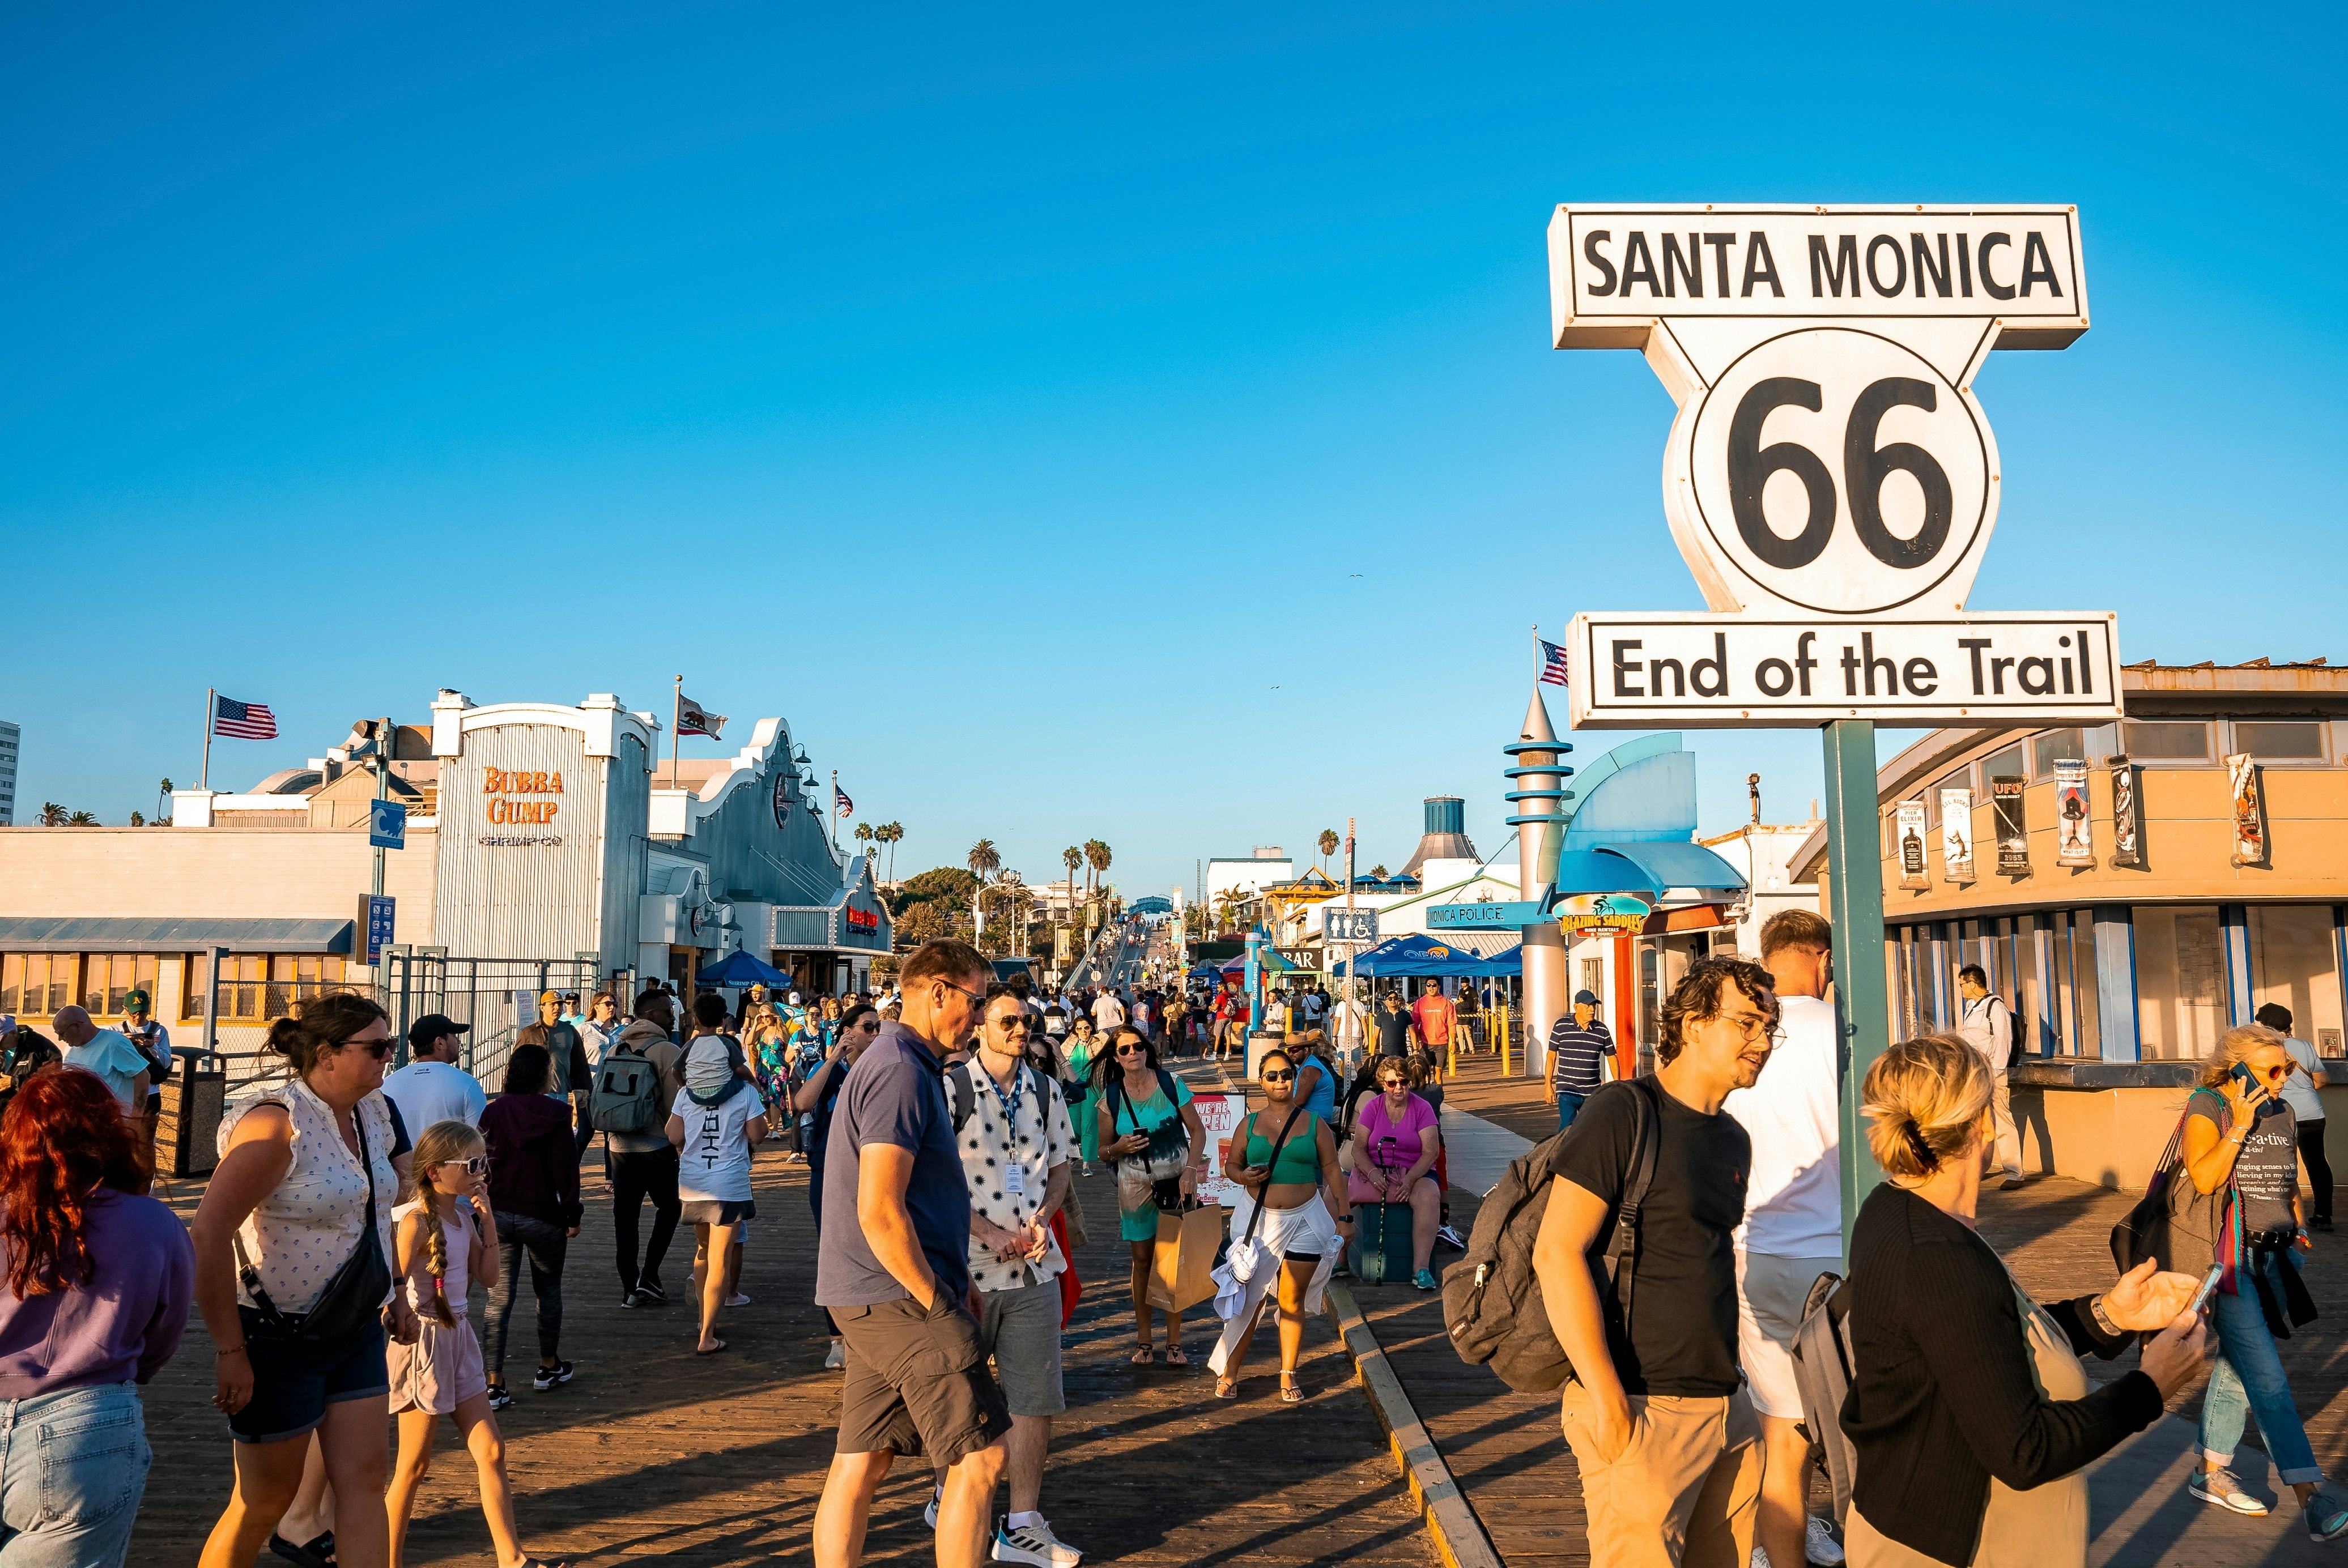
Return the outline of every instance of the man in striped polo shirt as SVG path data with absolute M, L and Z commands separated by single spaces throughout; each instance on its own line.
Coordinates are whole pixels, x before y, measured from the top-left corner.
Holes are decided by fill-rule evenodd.
M 1601 1061 L 1613 1053 L 1613 1043 L 1603 1021 L 1598 1018 L 1599 998 L 1585 989 L 1575 994 L 1570 1015 L 1558 1019 L 1549 1036 L 1550 1071 L 1546 1098 L 1558 1108 L 1560 1131 L 1572 1123 L 1585 1099 L 1602 1083 Z

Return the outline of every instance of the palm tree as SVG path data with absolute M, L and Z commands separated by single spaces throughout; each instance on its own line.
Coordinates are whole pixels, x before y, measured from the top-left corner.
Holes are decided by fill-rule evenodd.
M 1240 888 L 1227 888 L 1216 896 L 1218 928 L 1227 930 L 1237 927 L 1239 911 L 1247 902 L 1250 896 Z
M 67 820 L 67 825 L 98 825 L 98 820 L 95 815 L 86 810 L 78 810 L 70 814 Z
M 1001 865 L 1001 857 L 991 838 L 983 838 L 969 850 L 967 863 L 976 880 L 973 895 L 973 925 L 983 925 L 983 899 L 991 876 Z
M 875 830 L 875 842 L 883 842 L 890 845 L 890 880 L 895 880 L 893 875 L 894 846 L 905 835 L 900 823 L 892 820 Z
M 46 826 L 65 825 L 69 818 L 67 809 L 58 804 L 51 802 L 43 804 L 39 815 L 40 825 Z
M 1091 896 L 1097 898 L 1100 884 L 1099 877 L 1112 864 L 1112 850 L 1105 842 L 1096 838 L 1087 840 L 1084 846 L 1084 853 L 1093 874 Z
M 856 825 L 851 836 L 860 844 L 870 845 L 875 840 L 875 829 L 870 825 L 860 822 Z M 869 850 L 867 856 L 869 861 Z
M 146 825 L 145 817 L 139 812 L 135 810 L 130 814 L 129 825 L 139 827 Z
M 1368 875 L 1373 877 L 1382 880 L 1385 879 L 1388 874 L 1386 869 L 1382 863 L 1373 866 Z
M 163 817 L 166 803 L 174 787 L 173 781 L 166 776 L 160 781 L 158 808 L 156 815 L 159 821 Z
M 1341 844 L 1340 837 L 1334 829 L 1324 828 L 1319 835 L 1316 845 L 1320 857 L 1324 859 L 1334 855 Z M 1316 867 L 1320 862 L 1316 859 Z

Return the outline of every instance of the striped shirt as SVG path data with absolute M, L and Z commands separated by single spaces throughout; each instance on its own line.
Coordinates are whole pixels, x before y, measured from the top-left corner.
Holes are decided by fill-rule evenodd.
M 1613 1053 L 1614 1046 L 1603 1022 L 1594 1017 L 1588 1027 L 1578 1025 L 1570 1012 L 1560 1018 L 1552 1028 L 1548 1042 L 1551 1059 L 1551 1081 L 1557 1092 L 1586 1096 L 1600 1087 L 1602 1081 L 1601 1066 L 1601 1059 Z

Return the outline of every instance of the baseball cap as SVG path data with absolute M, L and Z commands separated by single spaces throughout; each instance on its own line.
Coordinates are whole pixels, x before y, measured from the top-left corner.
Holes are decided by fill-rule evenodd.
M 561 999 L 560 994 L 551 989 L 541 992 L 537 999 L 541 1004 L 551 1001 L 559 1004 Z
M 1601 1005 L 1601 998 L 1587 989 L 1576 992 L 1572 999 L 1573 1004 L 1596 1006 Z
M 150 999 L 148 993 L 142 989 L 133 988 L 125 994 L 124 1002 L 124 1010 L 132 1012 L 147 1010 L 150 1005 Z
M 424 1046 L 444 1035 L 469 1033 L 470 1025 L 457 1022 L 445 1015 L 436 1013 L 424 1016 L 412 1024 L 407 1035 L 411 1046 Z

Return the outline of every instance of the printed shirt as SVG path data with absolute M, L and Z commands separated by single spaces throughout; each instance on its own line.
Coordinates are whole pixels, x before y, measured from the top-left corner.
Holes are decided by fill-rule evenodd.
M 1449 999 L 1438 993 L 1420 997 L 1409 1009 L 1416 1025 L 1421 1040 L 1430 1046 L 1440 1047 L 1448 1045 L 1457 1016 L 1456 1009 Z
M 972 1081 L 973 1109 L 957 1139 L 973 1214 L 1005 1230 L 1018 1230 L 1032 1223 L 1043 1207 L 1050 1171 L 1068 1163 L 1076 1136 L 1060 1087 L 1047 1076 L 1033 1071 L 1024 1063 L 1008 1090 L 974 1061 L 967 1070 Z M 973 1284 L 983 1292 L 1014 1289 L 1057 1276 L 1067 1266 L 1055 1238 L 1040 1262 L 1004 1262 L 973 1236 L 967 1250 Z
M 392 1163 L 393 1129 L 389 1102 L 379 1091 L 367 1095 L 354 1108 L 370 1163 L 365 1169 L 342 1135 L 335 1112 L 299 1079 L 255 1090 L 229 1105 L 217 1131 L 218 1147 L 225 1154 L 238 1122 L 259 1104 L 279 1104 L 290 1117 L 292 1162 L 285 1175 L 245 1220 L 238 1232 L 268 1294 L 280 1311 L 290 1314 L 308 1311 L 363 1235 L 372 1168 L 378 1243 L 386 1263 L 392 1259 L 391 1211 L 397 1191 Z M 256 1306 L 239 1282 L 239 1301 Z

